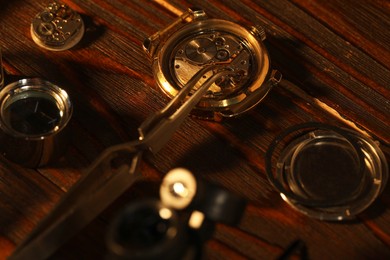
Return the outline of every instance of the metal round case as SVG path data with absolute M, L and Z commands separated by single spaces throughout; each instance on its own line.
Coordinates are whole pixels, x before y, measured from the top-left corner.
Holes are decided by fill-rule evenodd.
M 35 16 L 30 27 L 30 31 L 32 38 L 37 45 L 48 50 L 55 51 L 61 51 L 69 49 L 75 46 L 83 37 L 85 29 L 84 23 L 80 15 L 66 5 L 55 0 L 50 2 L 46 8 Z
M 258 104 L 267 94 L 272 87 L 280 81 L 281 77 L 280 73 L 270 68 L 270 60 L 268 52 L 262 41 L 266 38 L 263 29 L 259 27 L 253 27 L 249 30 L 239 25 L 229 21 L 217 19 L 208 19 L 203 10 L 189 10 L 170 26 L 146 39 L 144 43 L 144 49 L 152 59 L 152 69 L 158 85 L 169 98 L 173 98 L 194 75 L 205 67 L 215 65 L 223 65 L 229 67 L 234 73 L 228 76 L 221 76 L 208 90 L 192 113 L 205 118 L 229 117 L 241 114 Z M 214 69 L 205 73 L 202 79 L 197 83 L 198 87 L 217 71 Z M 183 26 L 181 22 L 189 22 Z
M 10 84 L 3 88 L 0 92 L 0 151 L 3 156 L 9 160 L 27 167 L 35 168 L 47 164 L 62 155 L 68 142 L 68 136 L 64 130 L 70 120 L 72 113 L 72 104 L 66 91 L 55 85 L 50 82 L 37 78 L 23 79 Z
M 295 209 L 306 215 L 323 220 L 343 220 L 353 218 L 371 205 L 384 189 L 388 178 L 388 167 L 386 159 L 377 142 L 367 136 L 355 131 L 319 123 L 307 123 L 288 128 L 277 137 L 271 144 L 266 154 L 266 169 L 268 178 L 275 188 L 279 191 L 282 198 Z

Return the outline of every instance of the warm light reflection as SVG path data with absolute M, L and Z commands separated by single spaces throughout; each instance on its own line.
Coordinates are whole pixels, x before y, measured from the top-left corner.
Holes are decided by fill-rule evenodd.
M 198 211 L 193 211 L 189 220 L 189 226 L 194 229 L 199 229 L 202 225 L 205 218 L 204 214 L 203 213 Z
M 172 211 L 170 209 L 166 208 L 162 208 L 159 210 L 159 214 L 162 219 L 170 219 L 172 216 Z
M 183 198 L 188 197 L 189 193 L 189 192 L 185 185 L 181 182 L 175 182 L 171 187 L 173 195 Z
M 280 195 L 284 201 L 288 201 L 287 197 L 282 193 L 280 193 Z

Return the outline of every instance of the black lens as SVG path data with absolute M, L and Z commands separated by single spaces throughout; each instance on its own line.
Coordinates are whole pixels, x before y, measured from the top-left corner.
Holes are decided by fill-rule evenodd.
M 117 242 L 123 246 L 127 248 L 132 248 L 136 249 L 147 248 L 157 244 L 161 242 L 167 238 L 167 233 L 171 225 L 170 220 L 168 219 L 163 219 L 159 214 L 158 209 L 149 207 L 142 207 L 132 212 L 126 212 L 121 218 L 118 224 Z
M 4 109 L 3 114 L 4 121 L 7 122 L 8 126 L 15 131 L 23 134 L 32 135 L 46 134 L 56 129 L 55 128 L 59 123 L 61 119 L 60 111 L 55 101 L 44 94 L 28 96 L 27 92 L 24 98 L 15 99 Z

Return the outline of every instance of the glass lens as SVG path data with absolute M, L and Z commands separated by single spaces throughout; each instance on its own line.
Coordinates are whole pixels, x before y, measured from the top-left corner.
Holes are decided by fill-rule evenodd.
M 28 135 L 42 135 L 56 130 L 61 119 L 61 114 L 56 102 L 52 97 L 45 93 L 41 93 L 34 91 L 27 91 L 12 98 L 4 109 L 3 114 L 4 121 L 7 123 L 10 128 L 17 132 Z
M 290 188 L 299 195 L 313 200 L 336 204 L 340 201 L 347 201 L 355 198 L 360 186 L 362 178 L 362 171 L 359 170 L 359 159 L 356 152 L 350 144 L 346 141 L 337 137 L 334 138 L 326 137 L 312 139 L 308 142 L 301 144 L 293 154 L 291 160 L 291 171 L 287 178 Z
M 385 157 L 375 141 L 357 132 L 317 123 L 308 123 L 287 129 L 284 133 L 274 140 L 266 156 L 268 178 L 280 193 L 283 199 L 293 207 L 306 215 L 324 220 L 341 220 L 351 218 L 365 209 L 373 202 L 383 189 L 388 177 L 388 169 Z M 305 129 L 309 131 L 301 132 Z

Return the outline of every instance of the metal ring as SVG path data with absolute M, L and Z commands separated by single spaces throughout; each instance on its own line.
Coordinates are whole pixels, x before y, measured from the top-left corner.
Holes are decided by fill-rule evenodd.
M 265 155 L 266 167 L 266 171 L 269 181 L 273 184 L 275 188 L 281 192 L 286 196 L 291 199 L 298 201 L 300 204 L 312 207 L 320 206 L 325 207 L 335 206 L 334 203 L 329 204 L 322 202 L 317 201 L 313 201 L 313 199 L 306 199 L 299 196 L 285 189 L 281 183 L 276 180 L 274 173 L 272 169 L 272 161 L 273 155 L 280 142 L 284 139 L 291 134 L 300 130 L 309 129 L 329 130 L 334 132 L 346 139 L 354 149 L 358 156 L 358 163 L 359 175 L 363 175 L 365 170 L 365 166 L 364 155 L 360 148 L 354 139 L 345 131 L 338 127 L 316 122 L 310 122 L 293 126 L 280 133 L 272 142 L 269 147 Z M 342 205 L 347 201 L 341 201 L 337 204 Z M 309 130 L 304 132 L 307 133 L 312 130 Z

